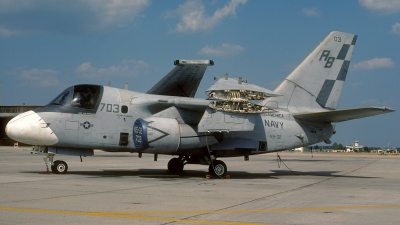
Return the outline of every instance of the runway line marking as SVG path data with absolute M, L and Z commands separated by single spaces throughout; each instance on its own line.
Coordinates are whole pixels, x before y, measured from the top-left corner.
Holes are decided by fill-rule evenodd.
M 400 208 L 400 204 L 395 204 L 391 205 L 364 205 L 344 206 L 322 207 L 294 208 L 283 208 L 261 209 L 237 210 L 186 210 L 164 211 L 147 211 L 123 212 L 85 212 L 62 210 L 34 209 L 36 208 L 21 208 L 0 206 L 0 210 L 5 211 L 14 211 L 34 213 L 43 213 L 65 215 L 91 216 L 96 217 L 123 218 L 140 220 L 163 221 L 172 222 L 189 223 L 210 224 L 233 225 L 254 225 L 260 223 L 250 223 L 236 222 L 212 220 L 178 219 L 180 218 L 152 216 L 144 216 L 147 215 L 155 215 L 200 214 L 222 214 L 245 213 L 258 213 L 262 212 L 266 213 L 271 212 L 290 212 L 313 211 L 321 211 L 353 209 L 383 209 Z
M 316 211 L 333 210 L 356 209 L 381 209 L 400 208 L 400 204 L 396 204 L 392 205 L 365 205 L 345 206 L 323 207 L 319 207 L 297 208 L 283 208 L 261 209 L 257 209 L 235 210 L 187 210 L 163 211 L 147 211 L 149 212 L 144 211 L 136 212 L 138 211 L 132 212 L 111 212 L 114 213 L 130 215 L 144 215 L 142 214 L 148 215 L 157 214 L 155 215 L 176 214 L 222 214 L 243 213 L 247 213 L 270 212 L 284 212 L 307 211 Z
M 265 224 L 255 223 L 233 222 L 226 221 L 208 220 L 181 219 L 177 218 L 163 217 L 143 216 L 135 215 L 131 215 L 123 213 L 97 212 L 81 212 L 77 211 L 57 210 L 36 209 L 32 208 L 22 208 L 4 207 L 0 206 L 0 210 L 7 211 L 31 212 L 36 213 L 46 213 L 50 214 L 69 215 L 89 216 L 98 217 L 120 218 L 135 219 L 140 220 L 163 221 L 171 222 L 188 223 L 209 224 L 232 225 L 267 225 Z

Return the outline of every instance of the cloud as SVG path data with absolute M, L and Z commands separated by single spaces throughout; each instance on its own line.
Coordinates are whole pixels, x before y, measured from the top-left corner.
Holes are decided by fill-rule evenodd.
M 354 69 L 361 70 L 370 70 L 380 68 L 394 68 L 395 64 L 392 60 L 391 58 L 374 58 L 374 59 L 361 62 L 357 63 L 354 65 Z
M 18 79 L 22 81 L 22 85 L 26 86 L 37 87 L 50 87 L 58 85 L 60 82 L 57 78 L 59 72 L 49 69 L 33 69 L 29 70 L 24 70 L 18 75 Z
M 303 8 L 302 11 L 306 16 L 311 17 L 320 17 L 321 15 L 321 14 L 318 9 L 314 8 Z
M 213 29 L 217 25 L 225 18 L 229 16 L 236 16 L 236 11 L 237 7 L 241 4 L 245 4 L 248 0 L 232 0 L 222 8 L 216 10 L 213 15 L 208 17 L 204 15 L 205 11 L 205 8 L 201 0 L 190 0 L 179 6 L 176 10 L 164 12 L 164 18 L 180 17 L 181 21 L 178 23 L 173 31 L 176 32 L 194 32 Z
M 392 33 L 396 34 L 400 34 L 400 23 L 398 22 L 396 22 L 392 27 Z
M 216 48 L 211 47 L 207 45 L 198 52 L 198 54 L 204 55 L 215 56 L 226 56 L 233 55 L 241 53 L 245 50 L 245 48 L 239 45 L 237 45 L 223 44 L 223 45 Z
M 400 1 L 396 0 L 359 0 L 360 5 L 370 10 L 371 10 L 385 14 L 391 14 L 400 11 Z
M 114 0 L 110 1 L 88 0 L 63 1 L 41 0 L 34 1 L 28 0 L 15 1 L 11 0 L 0 1 L 0 36 L 4 37 L 21 34 L 40 33 L 44 32 L 68 34 L 84 34 L 92 32 L 103 32 L 111 28 L 125 26 L 134 20 L 149 4 L 149 0 Z
M 14 35 L 19 34 L 22 32 L 18 30 L 10 30 L 5 28 L 1 26 L 0 27 L 0 36 L 6 37 Z
M 99 14 L 103 25 L 116 24 L 123 27 L 125 22 L 133 21 L 135 17 L 139 15 L 144 8 L 150 4 L 149 0 L 114 0 L 110 1 L 94 0 L 90 0 L 90 8 L 95 12 Z
M 123 60 L 120 64 L 115 66 L 111 66 L 107 68 L 96 68 L 92 66 L 91 62 L 87 62 L 83 63 L 74 70 L 81 78 L 88 79 L 99 79 L 108 80 L 115 76 L 126 77 L 136 77 L 141 74 L 146 73 L 146 69 L 148 68 L 148 64 L 141 60 L 137 61 L 133 60 Z

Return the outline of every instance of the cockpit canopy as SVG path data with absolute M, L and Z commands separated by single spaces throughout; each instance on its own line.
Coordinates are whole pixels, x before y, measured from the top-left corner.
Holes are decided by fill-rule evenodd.
M 96 85 L 77 85 L 68 88 L 65 90 L 53 100 L 47 106 L 56 105 L 67 107 L 72 107 L 86 109 L 91 110 L 95 110 L 99 99 L 102 93 L 102 86 Z

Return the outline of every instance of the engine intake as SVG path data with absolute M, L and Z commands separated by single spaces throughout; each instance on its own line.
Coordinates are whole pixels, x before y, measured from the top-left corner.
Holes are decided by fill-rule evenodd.
M 202 134 L 198 132 L 196 128 L 186 124 L 179 124 L 177 120 L 172 118 L 150 117 L 144 119 L 140 118 L 135 121 L 133 128 L 133 139 L 136 150 L 137 149 L 151 153 L 166 154 L 171 154 L 175 152 L 179 149 L 193 149 L 200 148 L 215 144 L 219 142 L 212 134 Z

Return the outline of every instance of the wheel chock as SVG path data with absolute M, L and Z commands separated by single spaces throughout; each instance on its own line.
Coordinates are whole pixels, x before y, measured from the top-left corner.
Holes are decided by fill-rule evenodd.
M 214 177 L 210 174 L 206 174 L 206 179 L 210 179 Z M 230 175 L 225 175 L 224 179 L 225 178 L 226 179 L 230 179 Z M 222 178 L 222 177 L 221 176 L 221 178 Z

